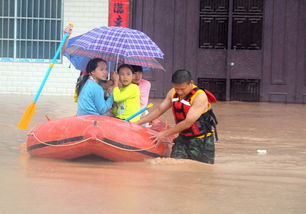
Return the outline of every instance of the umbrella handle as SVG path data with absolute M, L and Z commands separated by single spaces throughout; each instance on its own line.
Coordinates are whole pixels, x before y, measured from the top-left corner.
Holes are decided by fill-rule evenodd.
M 65 33 L 56 52 L 53 58 L 45 75 L 44 79 L 43 79 L 39 88 L 33 101 L 34 102 L 36 103 L 38 99 L 47 80 L 56 60 L 59 55 L 64 44 L 66 40 L 69 35 L 69 33 Z M 73 28 L 73 24 L 71 23 L 69 23 L 68 26 L 69 28 Z
M 112 71 L 111 67 L 112 69 L 112 63 L 109 61 L 107 62 L 108 66 L 108 71 L 107 80 L 110 80 L 110 75 Z
M 142 113 L 148 109 L 154 106 L 153 105 L 151 102 L 149 105 L 143 108 L 135 113 L 129 117 L 125 119 L 125 121 L 129 121 L 138 115 Z

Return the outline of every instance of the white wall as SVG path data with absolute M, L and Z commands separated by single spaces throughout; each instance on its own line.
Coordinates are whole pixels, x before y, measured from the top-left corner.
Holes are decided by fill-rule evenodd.
M 49 63 L 34 63 L 12 62 L 0 62 L 0 94 L 33 94 L 35 95 L 49 66 Z M 69 22 L 74 23 L 74 29 L 72 37 L 86 32 L 96 27 L 108 25 L 108 10 L 109 0 L 64 0 L 64 26 Z M 42 95 L 73 95 L 76 81 L 80 71 L 75 70 L 73 66 L 69 69 L 70 62 L 63 56 L 63 63 L 59 64 L 55 64 L 46 83 L 42 92 Z

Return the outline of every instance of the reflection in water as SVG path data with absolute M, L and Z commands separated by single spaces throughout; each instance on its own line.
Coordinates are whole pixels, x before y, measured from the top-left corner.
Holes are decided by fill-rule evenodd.
M 306 195 L 306 124 L 301 116 L 306 114 L 305 105 L 262 103 L 222 102 L 214 104 L 214 110 L 218 116 L 220 123 L 218 127 L 220 142 L 216 144 L 216 164 L 211 166 L 206 164 L 189 160 L 176 160 L 169 158 L 163 159 L 159 158 L 140 162 L 124 163 L 104 161 L 98 158 L 88 157 L 73 161 L 64 161 L 33 158 L 20 151 L 20 144 L 24 143 L 26 134 L 29 130 L 23 131 L 16 128 L 23 111 L 31 101 L 31 96 L 18 96 L 0 95 L 0 100 L 6 100 L 0 113 L 0 128 L 1 132 L 0 145 L 0 213 L 141 213 L 287 213 L 303 213 L 306 209 L 305 199 Z M 37 105 L 37 109 L 30 126 L 45 120 L 45 113 L 52 119 L 73 115 L 76 108 L 71 98 L 63 97 L 42 97 Z M 162 118 L 174 124 L 170 113 Z M 266 150 L 266 154 L 260 154 L 256 150 Z

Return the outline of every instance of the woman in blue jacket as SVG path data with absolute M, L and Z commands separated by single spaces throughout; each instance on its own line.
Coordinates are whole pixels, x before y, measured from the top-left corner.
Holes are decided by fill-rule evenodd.
M 111 93 L 105 101 L 104 95 L 105 93 L 103 88 L 98 84 L 102 81 L 106 81 L 108 72 L 106 60 L 105 62 L 103 59 L 98 58 L 94 58 L 89 61 L 87 65 L 86 72 L 81 81 L 77 84 L 76 88 L 76 92 L 78 96 L 78 104 L 77 115 L 103 115 L 107 113 L 112 106 L 113 102 L 113 94 Z

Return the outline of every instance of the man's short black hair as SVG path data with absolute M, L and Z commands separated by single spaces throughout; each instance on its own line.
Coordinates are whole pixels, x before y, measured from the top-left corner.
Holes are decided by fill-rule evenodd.
M 184 69 L 178 69 L 180 70 L 176 70 L 172 75 L 172 83 L 175 84 L 190 83 L 192 79 L 191 73 L 188 70 Z

